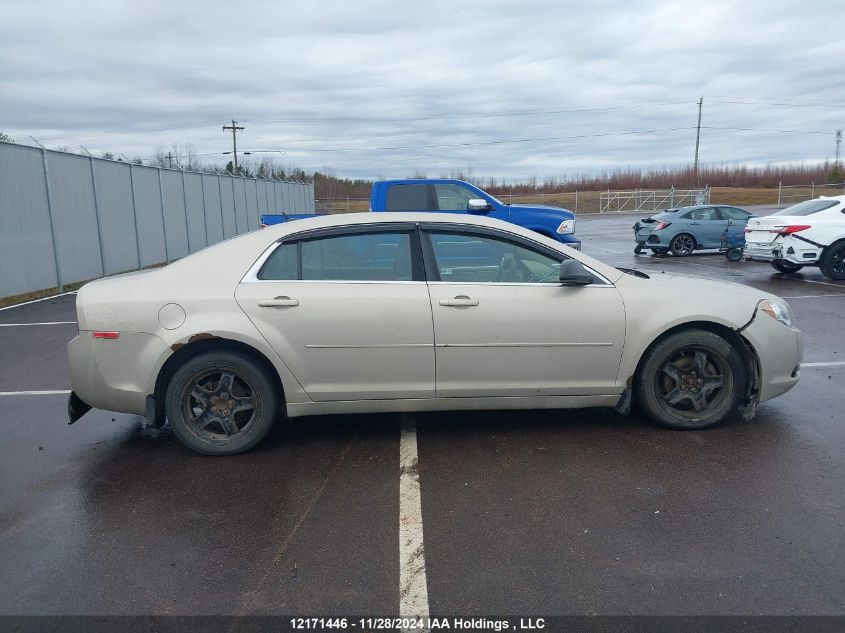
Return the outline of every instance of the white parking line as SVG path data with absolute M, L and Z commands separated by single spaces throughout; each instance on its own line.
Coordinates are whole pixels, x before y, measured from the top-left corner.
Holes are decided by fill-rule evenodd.
M 0 327 L 11 327 L 34 326 L 64 325 L 69 324 L 77 325 L 77 322 L 75 321 L 61 321 L 57 322 L 48 322 L 24 323 L 0 324 Z
M 31 395 L 50 395 L 69 394 L 72 390 L 40 390 L 38 391 L 14 391 L 0 392 L 0 396 L 8 396 Z
M 835 362 L 817 362 L 801 363 L 800 368 L 817 368 L 834 367 L 845 366 L 845 361 L 837 361 Z
M 416 424 L 412 414 L 403 414 L 401 420 L 400 452 L 399 519 L 400 604 L 399 615 L 403 617 L 428 618 L 429 614 L 420 490 L 419 480 Z
M 76 294 L 77 291 L 70 291 L 62 293 L 24 302 L 0 308 L 0 311 L 8 310 L 35 303 L 55 298 L 72 294 Z

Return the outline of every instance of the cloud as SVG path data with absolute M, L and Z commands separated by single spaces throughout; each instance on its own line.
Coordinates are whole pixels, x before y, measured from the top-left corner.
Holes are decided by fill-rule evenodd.
M 78 4 L 50 0 L 6 7 L 0 29 L 0 127 L 14 136 L 33 136 L 50 143 L 150 157 L 157 144 L 189 144 L 208 161 L 224 162 L 231 138 L 220 127 L 234 117 L 246 128 L 238 142 L 242 149 L 284 150 L 283 161 L 313 169 L 327 166 L 347 176 L 405 176 L 418 169 L 433 175 L 455 168 L 472 167 L 475 174 L 503 177 L 553 176 L 615 167 L 682 164 L 692 159 L 698 96 L 705 96 L 701 156 L 703 162 L 779 162 L 831 158 L 834 129 L 845 127 L 840 25 L 845 14 L 841 1 L 819 0 L 809 12 L 805 3 L 763 0 L 698 2 L 429 2 L 425 3 L 371 2 L 270 3 L 156 2 Z M 819 131 L 825 134 L 794 134 L 714 128 Z M 823 107 L 788 106 L 774 103 L 829 103 Z

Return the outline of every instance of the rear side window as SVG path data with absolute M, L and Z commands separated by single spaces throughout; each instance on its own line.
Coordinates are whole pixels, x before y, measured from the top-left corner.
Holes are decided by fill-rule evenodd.
M 274 251 L 267 260 L 260 272 L 258 276 L 260 279 L 273 280 L 294 280 L 298 279 L 297 257 L 297 243 L 285 243 Z
M 776 212 L 771 215 L 775 216 L 807 216 L 830 208 L 840 204 L 838 200 L 815 199 L 799 203 Z
M 708 221 L 720 219 L 715 208 L 708 207 L 708 208 L 695 209 L 684 215 L 683 218 L 695 221 Z
M 348 235 L 328 237 L 301 242 L 301 267 L 303 280 L 396 281 L 412 281 L 412 273 L 410 243 L 410 236 L 406 233 L 362 233 Z
M 720 207 L 720 210 L 724 219 L 738 220 L 742 221 L 747 220 L 750 214 L 740 209 L 732 207 Z
M 425 211 L 432 210 L 429 201 L 429 186 L 425 184 L 397 184 L 388 186 L 385 207 L 385 211 Z

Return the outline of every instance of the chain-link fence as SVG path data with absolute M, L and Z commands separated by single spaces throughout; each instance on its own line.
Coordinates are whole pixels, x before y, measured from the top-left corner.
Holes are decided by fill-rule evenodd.
M 0 142 L 0 297 L 29 293 L 169 262 L 227 238 L 259 228 L 261 214 L 284 212 L 313 213 L 315 209 L 313 184 L 164 169 Z

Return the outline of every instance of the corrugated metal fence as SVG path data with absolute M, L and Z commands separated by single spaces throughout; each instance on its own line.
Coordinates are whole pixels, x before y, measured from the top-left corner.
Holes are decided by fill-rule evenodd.
M 313 213 L 315 208 L 313 184 L 309 184 L 162 169 L 0 142 L 0 297 L 47 289 L 172 261 L 227 238 L 258 228 L 260 214 L 280 212 Z

